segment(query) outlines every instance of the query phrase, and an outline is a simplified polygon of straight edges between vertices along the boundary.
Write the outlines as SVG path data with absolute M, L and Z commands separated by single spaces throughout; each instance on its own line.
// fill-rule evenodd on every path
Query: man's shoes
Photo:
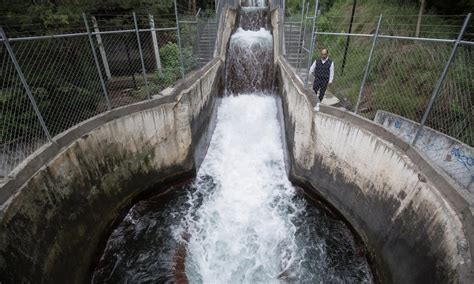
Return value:
M 317 103 L 315 107 L 314 108 L 315 111 L 319 112 L 320 108 L 319 105 L 320 107 L 320 103 Z

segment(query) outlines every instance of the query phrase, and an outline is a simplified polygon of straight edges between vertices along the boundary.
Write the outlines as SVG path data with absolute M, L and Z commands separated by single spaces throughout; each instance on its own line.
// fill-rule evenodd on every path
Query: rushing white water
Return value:
M 290 271 L 299 271 L 291 265 L 296 263 L 301 254 L 295 242 L 296 228 L 292 221 L 304 207 L 303 202 L 292 202 L 295 191 L 286 176 L 281 136 L 277 114 L 277 105 L 274 97 L 257 95 L 243 95 L 236 97 L 225 97 L 219 109 L 216 128 L 206 157 L 198 173 L 196 191 L 190 197 L 191 208 L 177 237 L 183 236 L 183 229 L 189 237 L 187 245 L 186 266 L 186 274 L 191 282 L 200 281 L 207 283 L 241 283 L 270 282 L 289 277 Z M 213 181 L 209 185 L 209 176 Z
M 269 31 L 262 28 L 256 31 L 245 30 L 239 27 L 236 32 L 232 35 L 231 40 L 231 47 L 239 45 L 243 48 L 251 48 L 256 45 L 263 47 L 272 47 L 272 41 L 273 37 Z

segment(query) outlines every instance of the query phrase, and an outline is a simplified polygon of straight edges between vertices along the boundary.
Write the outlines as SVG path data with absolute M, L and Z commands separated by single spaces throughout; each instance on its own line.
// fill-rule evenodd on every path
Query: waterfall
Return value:
M 269 31 L 262 28 L 257 31 L 248 31 L 238 28 L 237 32 L 232 35 L 229 46 L 228 53 L 228 57 L 226 69 L 226 84 L 228 93 L 233 94 L 257 92 L 261 92 L 272 88 L 273 80 L 273 45 L 272 36 Z
M 273 81 L 273 37 L 269 30 L 265 28 L 268 21 L 267 16 L 268 8 L 248 7 L 241 10 L 239 21 L 240 25 L 236 32 L 231 36 L 226 63 L 226 93 L 235 95 L 245 93 L 260 92 L 272 89 Z

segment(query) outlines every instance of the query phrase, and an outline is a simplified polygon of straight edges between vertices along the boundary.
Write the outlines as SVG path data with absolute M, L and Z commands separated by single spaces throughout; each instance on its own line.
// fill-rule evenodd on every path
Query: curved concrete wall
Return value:
M 280 87 L 284 111 L 286 135 L 289 154 L 290 179 L 304 186 L 330 203 L 343 214 L 365 241 L 373 257 L 380 281 L 390 283 L 444 283 L 448 282 L 473 283 L 472 245 L 473 241 L 473 218 L 469 202 L 447 180 L 443 173 L 428 162 L 406 143 L 375 123 L 343 110 L 322 106 L 320 112 L 314 112 L 310 100 L 301 83 L 284 59 L 280 58 L 277 62 Z
M 2 200 L 0 227 L 0 282 L 9 283 L 31 282 L 36 283 L 77 283 L 86 281 L 90 274 L 90 266 L 95 257 L 94 253 L 104 233 L 121 211 L 138 195 L 164 182 L 187 175 L 193 175 L 202 154 L 196 153 L 206 151 L 207 127 L 211 121 L 218 90 L 222 87 L 223 61 L 215 59 L 202 69 L 178 84 L 168 96 L 124 107 L 93 118 L 75 127 L 56 139 L 56 143 L 48 145 L 39 151 L 18 171 L 16 176 L 1 188 Z
M 470 192 L 473 197 L 472 201 L 474 201 L 474 148 L 467 145 L 452 137 L 425 126 L 421 132 L 419 138 L 414 147 L 425 155 L 439 167 L 445 171 L 453 180 Z M 378 110 L 374 119 L 375 122 L 382 125 L 391 132 L 407 143 L 412 143 L 420 124 L 419 123 L 389 112 Z

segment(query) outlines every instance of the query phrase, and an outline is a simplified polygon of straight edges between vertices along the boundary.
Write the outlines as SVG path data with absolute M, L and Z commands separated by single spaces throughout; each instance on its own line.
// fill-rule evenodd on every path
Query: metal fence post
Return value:
M 350 39 L 350 35 L 352 31 L 352 29 L 354 17 L 356 5 L 357 0 L 353 0 L 353 5 L 352 9 L 350 22 L 348 31 L 349 35 L 348 35 L 346 40 L 344 52 L 343 59 L 341 67 L 341 76 L 342 76 L 344 72 L 345 64 L 349 47 Z
M 181 42 L 180 29 L 178 14 L 178 12 L 176 0 L 174 0 L 174 5 L 176 21 L 177 35 L 178 39 L 179 55 L 180 64 L 181 68 L 181 73 L 183 79 L 184 77 L 184 66 L 182 50 Z
M 363 78 L 361 84 L 360 88 L 356 105 L 353 113 L 357 113 L 362 97 L 363 90 L 370 70 L 370 66 L 372 59 L 373 53 L 376 43 L 378 37 L 379 31 L 381 25 L 382 15 L 380 15 L 378 21 L 377 27 L 375 33 L 373 37 L 373 41 L 371 49 L 369 55 L 368 59 Z
M 151 32 L 153 47 L 155 58 L 156 66 L 158 71 L 161 76 L 162 72 L 162 69 L 160 57 L 159 47 L 155 28 L 155 24 L 153 15 L 150 14 L 149 17 L 149 22 L 151 30 Z
M 196 15 L 195 14 L 196 28 L 197 31 L 196 36 L 196 49 L 198 61 L 198 66 L 201 67 L 202 67 L 201 63 L 202 61 L 200 57 L 201 50 L 200 48 L 200 44 L 201 38 L 200 36 L 201 32 L 199 20 L 199 15 L 201 11 L 201 8 L 199 8 L 199 9 Z
M 298 52 L 297 57 L 297 66 L 296 68 L 299 73 L 301 55 L 304 45 L 304 32 L 303 23 L 305 26 L 305 1 L 307 0 L 302 0 L 301 20 L 300 23 L 299 40 L 298 44 L 299 44 Z
M 316 38 L 316 33 L 315 35 L 316 29 L 316 22 L 318 10 L 318 6 L 319 2 L 318 0 L 315 1 L 315 6 L 313 22 L 311 37 L 310 49 L 309 50 L 307 65 L 305 85 L 304 84 L 305 90 L 308 86 L 308 84 L 310 76 L 310 70 L 312 58 L 312 55 L 315 44 Z
M 280 34 L 279 32 L 280 40 L 280 54 L 281 56 L 285 56 L 286 55 L 285 36 L 284 20 L 285 10 L 282 8 L 280 8 L 279 11 L 279 22 Z
M 31 103 L 35 113 L 45 134 L 45 135 L 50 142 L 53 142 L 49 131 L 40 112 L 36 102 L 33 96 L 30 88 L 18 63 L 12 48 L 6 35 L 2 27 L 0 27 L 0 39 L 2 39 L 9 55 L 13 63 L 23 86 Z
M 283 20 L 283 32 L 285 36 L 283 40 L 284 40 L 284 47 L 285 53 L 283 54 L 286 59 L 287 57 L 287 53 L 289 49 L 288 44 L 289 41 L 287 37 L 289 34 L 289 32 L 287 32 L 287 25 L 288 25 L 285 18 Z
M 425 124 L 429 114 L 431 111 L 435 101 L 439 93 L 441 87 L 447 75 L 449 68 L 453 61 L 459 45 L 465 32 L 468 23 L 469 23 L 471 16 L 470 12 L 466 17 L 462 27 L 454 44 L 449 57 L 445 65 L 441 75 L 436 84 L 429 102 L 420 124 L 417 130 L 414 138 L 411 145 L 415 145 L 420 135 L 421 131 Z
M 108 80 L 110 80 L 112 77 L 110 70 L 106 53 L 101 36 L 98 24 L 96 19 L 93 15 L 91 18 L 93 23 L 93 27 L 96 34 L 96 38 L 98 45 L 100 54 L 102 59 L 105 72 Z
M 133 12 L 133 17 L 134 21 L 135 29 L 138 45 L 140 57 L 142 68 L 142 72 L 144 77 L 145 87 L 147 94 L 148 99 L 151 99 L 150 91 L 148 87 L 148 83 L 147 78 L 146 71 L 143 54 L 141 44 L 139 32 L 139 29 L 135 12 Z
M 211 29 L 210 24 L 210 20 L 211 19 L 207 18 L 207 27 L 206 25 L 207 33 L 208 43 L 209 59 L 205 60 L 208 61 L 210 61 L 213 56 L 214 50 L 212 49 L 212 45 L 210 29 Z
M 107 109 L 111 111 L 111 104 L 109 99 L 107 90 L 105 84 L 104 79 L 101 72 L 99 63 L 97 55 L 95 50 L 91 32 L 89 27 L 85 13 L 83 13 L 83 18 L 88 36 L 93 56 L 97 70 L 101 84 L 102 90 L 103 90 L 107 105 Z
M 309 5 L 310 4 L 309 1 L 305 3 L 306 5 L 306 7 L 304 17 L 304 23 L 302 34 L 302 40 L 300 52 L 300 57 L 298 61 L 297 70 L 300 70 L 301 62 L 304 58 L 304 56 L 302 56 L 303 52 L 307 52 L 305 50 L 306 38 L 305 40 L 306 34 L 306 21 L 308 17 Z

